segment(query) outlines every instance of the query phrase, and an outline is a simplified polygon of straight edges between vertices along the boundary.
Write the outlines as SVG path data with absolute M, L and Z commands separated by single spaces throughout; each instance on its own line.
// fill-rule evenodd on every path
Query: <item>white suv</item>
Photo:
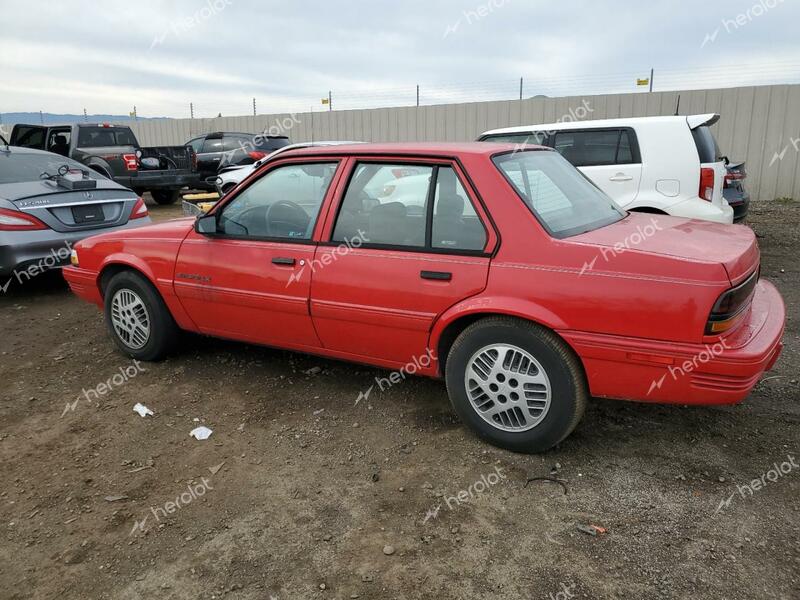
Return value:
M 527 143 L 553 147 L 624 209 L 633 211 L 652 212 L 732 224 L 734 212 L 723 196 L 726 168 L 715 139 L 709 128 L 720 118 L 718 114 L 632 118 L 557 123 L 497 129 L 481 134 L 479 141 Z

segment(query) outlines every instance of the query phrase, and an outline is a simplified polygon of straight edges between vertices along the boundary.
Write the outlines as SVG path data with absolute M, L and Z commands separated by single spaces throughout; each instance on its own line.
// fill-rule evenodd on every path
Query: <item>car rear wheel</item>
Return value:
M 167 205 L 174 204 L 178 200 L 179 196 L 179 190 L 153 190 L 151 194 L 155 202 L 160 205 Z
M 162 358 L 171 350 L 179 333 L 178 328 L 159 294 L 145 278 L 131 271 L 123 271 L 114 276 L 110 281 L 105 291 L 105 317 L 107 326 L 117 347 L 125 354 L 132 358 L 149 361 L 154 361 Z
M 559 443 L 571 433 L 582 418 L 588 398 L 588 389 L 582 365 L 570 348 L 552 331 L 532 323 L 508 317 L 491 317 L 476 322 L 465 329 L 454 342 L 447 357 L 445 374 L 448 391 L 453 407 L 463 421 L 481 437 L 500 447 L 517 452 L 533 453 L 546 451 Z

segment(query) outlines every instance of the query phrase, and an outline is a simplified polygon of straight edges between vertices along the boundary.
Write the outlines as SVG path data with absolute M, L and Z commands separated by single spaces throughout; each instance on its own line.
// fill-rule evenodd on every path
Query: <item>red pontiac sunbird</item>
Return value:
M 534 146 L 483 143 L 443 144 L 358 144 L 288 149 L 265 162 L 204 216 L 100 235 L 78 242 L 65 276 L 75 294 L 103 308 L 110 333 L 122 353 L 140 360 L 157 360 L 173 349 L 181 330 L 402 370 L 413 364 L 418 374 L 444 378 L 455 412 L 479 435 L 500 447 L 523 452 L 541 452 L 564 440 L 578 424 L 590 396 L 663 403 L 730 404 L 743 400 L 780 353 L 785 317 L 783 300 L 774 286 L 759 277 L 760 258 L 755 236 L 747 227 L 622 211 L 555 151 Z

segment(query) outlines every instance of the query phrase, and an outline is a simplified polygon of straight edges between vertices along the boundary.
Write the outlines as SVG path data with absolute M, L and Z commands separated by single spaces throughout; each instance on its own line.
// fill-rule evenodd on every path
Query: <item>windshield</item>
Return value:
M 519 196 L 551 235 L 560 238 L 575 235 L 611 224 L 622 219 L 626 213 L 617 207 L 612 200 L 596 187 L 565 159 L 556 152 L 531 150 L 508 153 L 494 156 L 493 162 L 511 184 Z
M 38 181 L 43 173 L 55 176 L 62 165 L 66 165 L 71 169 L 76 169 L 89 172 L 89 177 L 95 179 L 104 179 L 101 175 L 87 168 L 78 162 L 50 153 L 35 154 L 26 152 L 15 152 L 13 146 L 10 152 L 0 152 L 0 184 Z

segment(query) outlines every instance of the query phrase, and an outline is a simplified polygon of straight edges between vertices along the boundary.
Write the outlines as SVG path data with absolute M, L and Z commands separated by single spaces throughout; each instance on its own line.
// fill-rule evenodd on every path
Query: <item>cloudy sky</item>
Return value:
M 320 101 L 332 89 L 335 109 L 414 104 L 417 84 L 421 85 L 421 103 L 518 98 L 520 76 L 524 81 L 524 96 L 637 91 L 635 80 L 655 68 L 655 90 L 800 81 L 799 0 L 612 1 L 476 0 L 340 0 L 276 2 L 269 0 L 107 0 L 102 3 L 61 0 L 0 0 L 0 113 L 22 111 L 127 114 L 135 106 L 141 116 L 188 117 L 190 101 L 197 116 L 250 114 L 255 96 L 259 113 L 325 110 Z

